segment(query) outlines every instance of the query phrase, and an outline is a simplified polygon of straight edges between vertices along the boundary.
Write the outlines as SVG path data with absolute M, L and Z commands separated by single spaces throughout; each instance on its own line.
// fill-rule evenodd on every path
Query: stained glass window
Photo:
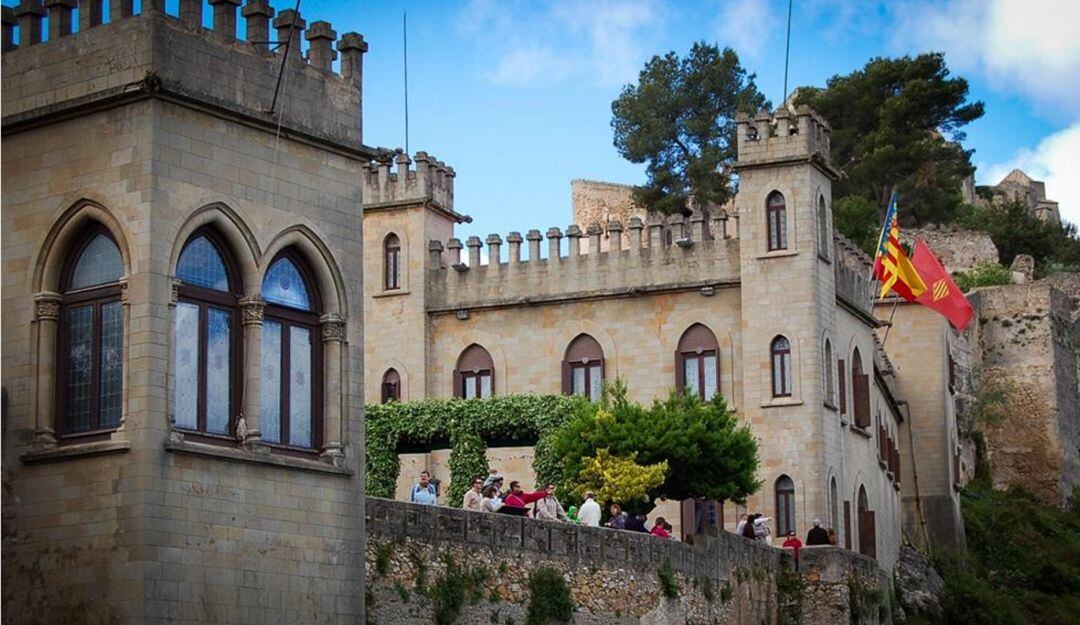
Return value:
M 93 350 L 93 324 L 94 308 L 93 305 L 67 309 L 67 350 L 66 409 L 67 433 L 75 433 L 89 431 L 92 427 L 92 400 Z
M 261 374 L 261 419 L 260 424 L 263 440 L 272 443 L 281 443 L 281 370 L 282 348 L 282 324 L 271 320 L 264 320 L 262 332 Z
M 198 236 L 186 245 L 178 261 L 176 275 L 183 283 L 215 290 L 229 292 L 228 272 L 220 253 L 213 243 L 205 236 Z
M 199 359 L 199 321 L 200 305 L 193 303 L 181 302 L 177 305 L 174 334 L 175 349 L 174 416 L 176 425 L 183 428 L 194 429 L 198 427 Z
M 272 264 L 266 275 L 263 283 L 262 292 L 263 299 L 269 302 L 303 310 L 311 310 L 311 304 L 306 284 L 300 272 L 291 260 L 287 258 L 280 258 Z
M 72 273 L 70 288 L 74 290 L 115 282 L 121 278 L 124 272 L 123 263 L 119 249 L 113 240 L 105 234 L 101 233 L 94 236 L 82 251 Z

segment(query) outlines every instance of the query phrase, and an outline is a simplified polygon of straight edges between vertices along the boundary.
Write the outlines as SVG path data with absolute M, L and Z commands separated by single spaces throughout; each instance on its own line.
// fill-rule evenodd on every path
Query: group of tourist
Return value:
M 519 481 L 510 481 L 507 489 L 503 491 L 504 479 L 495 470 L 485 478 L 475 477 L 463 498 L 461 507 L 466 510 L 531 517 L 539 519 L 568 522 L 591 527 L 600 527 L 602 512 L 593 492 L 584 492 L 584 500 L 580 507 L 574 506 L 564 509 L 556 496 L 556 485 L 548 484 L 542 489 L 532 492 L 525 492 Z M 625 513 L 617 503 L 611 506 L 611 518 L 603 526 L 614 529 L 646 533 L 663 538 L 671 538 L 673 527 L 659 516 L 649 528 L 645 515 Z M 436 505 L 438 491 L 427 471 L 422 471 L 410 494 L 410 502 L 425 505 Z
M 771 533 L 768 523 L 769 519 L 760 514 L 751 514 L 742 516 L 736 528 L 736 533 L 749 539 L 768 543 Z M 832 528 L 826 529 L 822 527 L 820 519 L 813 519 L 813 526 L 807 534 L 806 546 L 824 546 L 837 544 L 837 537 L 835 532 Z M 799 556 L 804 544 L 798 537 L 795 531 L 789 531 L 781 547 L 792 550 L 794 559 L 795 569 L 799 571 Z

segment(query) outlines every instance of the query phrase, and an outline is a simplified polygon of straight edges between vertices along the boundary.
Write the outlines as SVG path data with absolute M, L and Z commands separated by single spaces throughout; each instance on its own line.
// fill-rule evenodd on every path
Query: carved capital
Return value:
M 322 327 L 322 337 L 324 342 L 343 342 L 345 339 L 345 321 L 340 315 L 334 314 L 323 315 L 320 319 L 320 323 Z
M 180 280 L 174 278 L 171 282 L 171 286 L 170 305 L 175 306 L 179 299 L 179 290 L 182 284 Z
M 120 298 L 121 302 L 125 307 L 130 305 L 130 292 L 128 282 L 126 278 L 122 278 L 119 282 L 120 288 Z
M 243 312 L 243 319 L 242 323 L 245 325 L 259 325 L 263 324 L 265 306 L 265 302 L 257 296 L 242 298 L 239 302 Z
M 57 321 L 59 317 L 61 298 L 60 294 L 53 292 L 48 291 L 39 293 L 34 296 L 35 308 L 35 319 L 39 321 Z
M 54 431 L 50 428 L 45 427 L 34 430 L 33 437 L 32 446 L 35 450 L 39 450 L 54 447 L 57 445 L 57 440 Z

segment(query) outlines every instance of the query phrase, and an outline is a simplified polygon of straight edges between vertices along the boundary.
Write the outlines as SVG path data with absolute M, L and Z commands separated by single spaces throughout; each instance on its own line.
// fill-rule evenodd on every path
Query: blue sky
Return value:
M 306 0 L 302 11 L 308 19 L 330 19 L 338 31 L 357 30 L 372 46 L 365 59 L 365 141 L 372 145 L 403 148 L 402 10 L 408 10 L 409 40 L 410 150 L 424 149 L 456 168 L 456 209 L 474 216 L 474 223 L 460 228 L 463 236 L 569 225 L 571 180 L 578 177 L 636 184 L 644 179 L 643 168 L 624 161 L 612 146 L 610 105 L 624 84 L 634 79 L 647 58 L 673 50 L 683 55 L 696 40 L 734 47 L 760 88 L 775 103 L 782 99 L 787 2 L 780 0 L 699 1 L 625 0 L 526 2 L 479 0 L 463 3 L 385 1 L 360 3 Z M 972 98 L 986 102 L 986 116 L 967 128 L 966 147 L 975 149 L 978 183 L 995 182 L 1016 164 L 1048 182 L 1048 193 L 1074 221 L 1080 221 L 1080 98 L 1080 45 L 1064 25 L 1080 23 L 1080 2 L 915 2 L 893 3 L 794 0 L 789 85 L 823 85 L 831 75 L 851 72 L 871 58 L 942 49 L 952 70 L 970 80 Z
M 460 229 L 462 236 L 569 225 L 571 179 L 586 178 L 634 184 L 644 180 L 643 168 L 624 161 L 612 146 L 610 105 L 624 84 L 634 80 L 647 58 L 672 50 L 684 55 L 695 41 L 703 40 L 734 48 L 763 91 L 775 104 L 782 99 L 787 0 L 464 0 L 457 2 L 386 0 L 304 0 L 300 10 L 308 22 L 330 20 L 338 32 L 359 31 L 371 45 L 364 66 L 365 142 L 378 147 L 404 147 L 402 11 L 409 11 L 410 150 L 427 150 L 456 169 L 456 208 L 476 220 Z M 986 102 L 986 116 L 967 127 L 966 147 L 974 149 L 978 184 L 994 183 L 1015 165 L 1046 181 L 1050 198 L 1060 200 L 1063 215 L 1080 224 L 1080 38 L 1072 32 L 1080 21 L 1080 0 L 910 0 L 887 2 L 868 0 L 794 0 L 789 86 L 823 85 L 830 76 L 861 68 L 869 58 L 942 50 L 952 71 L 969 79 L 972 98 Z M 290 0 L 274 0 L 277 10 L 292 7 Z M 167 0 L 173 14 L 178 0 Z

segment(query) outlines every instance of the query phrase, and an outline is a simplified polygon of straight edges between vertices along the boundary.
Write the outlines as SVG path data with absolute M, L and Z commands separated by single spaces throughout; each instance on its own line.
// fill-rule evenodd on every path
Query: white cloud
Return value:
M 916 52 L 928 49 L 944 51 L 951 67 L 960 71 L 981 73 L 997 88 L 1018 93 L 1043 106 L 1052 114 L 1073 117 L 1080 113 L 1080 39 L 1075 32 L 1080 20 L 1080 2 L 1069 0 L 952 0 L 948 2 L 923 1 L 897 5 L 894 46 L 906 52 Z
M 631 81 L 643 65 L 648 47 L 640 42 L 661 23 L 660 0 L 617 0 L 531 3 L 513 2 L 495 3 L 489 0 L 473 0 L 459 16 L 458 24 L 460 31 L 477 37 L 486 54 L 494 60 L 493 68 L 484 76 L 496 84 L 523 86 L 554 83 L 569 78 L 581 78 L 603 86 L 619 85 Z
M 996 184 L 1013 169 L 1020 169 L 1036 180 L 1045 181 L 1047 199 L 1058 201 L 1062 218 L 1080 226 L 1080 121 L 1045 138 L 1033 149 L 1022 149 L 1006 162 L 978 168 L 979 184 Z
M 720 45 L 731 47 L 742 57 L 756 57 L 770 41 L 776 26 L 782 25 L 786 26 L 786 11 L 783 16 L 783 25 L 764 0 L 723 0 L 720 4 L 717 22 L 718 40 Z

